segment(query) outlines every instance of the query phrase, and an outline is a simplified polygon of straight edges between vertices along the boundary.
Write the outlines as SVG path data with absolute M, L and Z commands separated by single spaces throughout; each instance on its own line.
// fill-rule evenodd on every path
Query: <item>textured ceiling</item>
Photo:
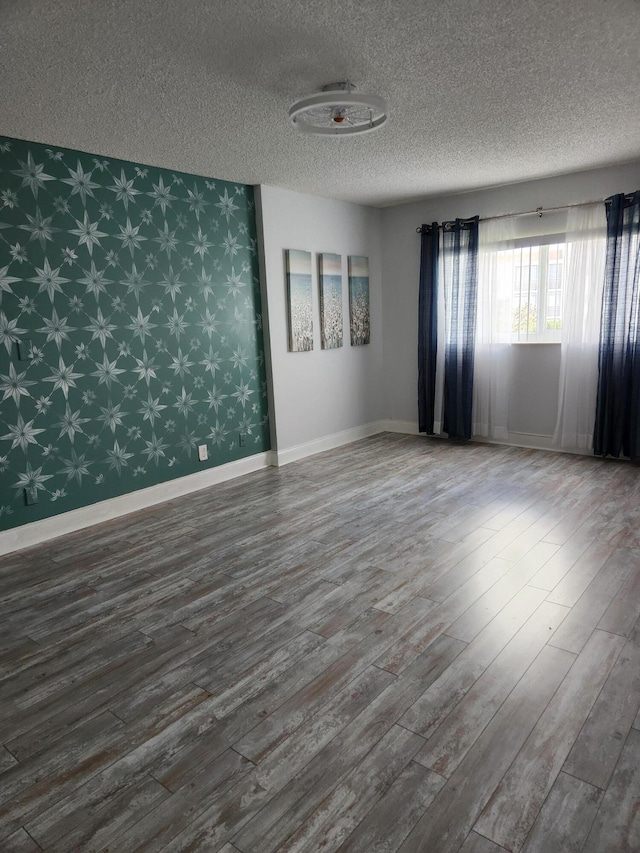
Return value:
M 640 3 L 636 0 L 491 0 L 324 0 L 312 4 L 297 0 L 66 0 L 59 2 L 0 0 L 0 133 L 239 182 L 263 183 L 382 207 L 406 200 L 608 165 L 640 158 Z M 379 94 L 389 102 L 390 120 L 379 132 L 357 138 L 305 137 L 288 124 L 287 111 L 294 99 L 317 92 L 323 84 L 347 78 L 353 80 L 361 91 Z

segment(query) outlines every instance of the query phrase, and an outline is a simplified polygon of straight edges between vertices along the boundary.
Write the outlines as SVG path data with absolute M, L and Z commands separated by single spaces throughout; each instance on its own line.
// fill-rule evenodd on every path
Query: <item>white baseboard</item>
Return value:
M 370 436 L 385 431 L 388 424 L 400 422 L 376 421 L 280 451 L 273 450 L 133 492 L 15 528 L 0 533 L 0 555 L 27 548 L 57 537 L 185 495 L 270 466 L 281 466 Z
M 576 455 L 593 456 L 593 451 L 589 449 L 575 448 L 562 448 L 554 445 L 553 440 L 553 436 L 548 435 L 521 433 L 523 432 L 509 432 L 507 440 L 495 440 L 479 436 L 473 436 L 472 440 L 476 442 L 515 447 L 538 450 L 544 450 L 559 453 L 565 453 Z
M 69 533 L 203 489 L 275 464 L 273 458 L 273 452 L 269 451 L 172 480 L 45 519 L 0 533 L 0 555 L 27 548 L 53 538 Z
M 390 420 L 377 421 L 327 436 L 287 449 L 262 453 L 120 496 L 103 501 L 0 533 L 0 555 L 27 548 L 51 539 L 197 491 L 270 466 L 279 467 L 382 432 L 388 432 L 419 435 L 417 422 Z M 592 455 L 588 450 L 562 450 L 552 446 L 552 437 L 511 432 L 507 441 L 496 441 L 474 436 L 474 441 L 544 450 Z
M 373 435 L 385 431 L 386 421 L 377 421 L 326 436 L 306 443 L 282 450 L 272 451 L 275 457 L 273 464 L 278 467 L 300 460 Z
M 554 445 L 553 436 L 549 435 L 522 433 L 524 432 L 509 432 L 505 440 L 496 440 L 474 435 L 471 439 L 475 442 L 540 450 L 549 450 L 554 452 L 593 456 L 592 449 L 571 448 L 560 448 Z M 389 420 L 384 420 L 380 422 L 384 431 L 415 435 L 419 435 L 418 422 Z M 431 437 L 441 438 L 446 437 L 437 433 Z
M 383 431 L 395 433 L 418 435 L 419 434 L 418 422 L 402 421 L 389 419 L 381 421 Z

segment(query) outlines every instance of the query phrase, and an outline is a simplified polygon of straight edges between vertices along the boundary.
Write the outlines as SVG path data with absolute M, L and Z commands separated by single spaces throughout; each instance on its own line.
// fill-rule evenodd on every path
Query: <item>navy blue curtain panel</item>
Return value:
M 640 458 L 640 190 L 630 195 L 619 194 L 607 200 L 607 249 L 599 347 L 599 373 L 594 436 L 594 451 L 596 455 L 619 457 L 623 455 L 637 462 Z
M 419 293 L 418 365 L 418 391 L 419 431 L 430 435 L 434 435 L 434 417 L 437 344 L 437 323 L 439 236 L 438 223 L 423 225 L 421 229 L 421 251 Z
M 478 230 L 479 217 L 443 223 L 443 267 L 445 287 L 445 307 L 446 321 L 444 385 L 444 430 L 450 438 L 470 440 L 472 427 L 472 409 L 475 335 L 477 307 L 478 259 Z

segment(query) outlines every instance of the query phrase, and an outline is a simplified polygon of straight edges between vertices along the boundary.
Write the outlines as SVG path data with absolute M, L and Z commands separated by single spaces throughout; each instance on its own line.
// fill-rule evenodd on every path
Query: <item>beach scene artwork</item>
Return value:
M 363 256 L 348 256 L 350 331 L 350 341 L 352 346 L 365 345 L 370 343 L 370 314 L 369 291 L 369 273 L 368 258 Z
M 313 351 L 313 325 L 311 252 L 290 249 L 285 251 L 285 260 L 287 291 L 287 301 L 289 328 L 289 352 Z
M 318 257 L 318 273 L 320 304 L 321 334 L 321 345 L 322 349 L 338 348 L 343 346 L 343 307 L 342 284 L 342 263 L 341 254 L 321 253 Z

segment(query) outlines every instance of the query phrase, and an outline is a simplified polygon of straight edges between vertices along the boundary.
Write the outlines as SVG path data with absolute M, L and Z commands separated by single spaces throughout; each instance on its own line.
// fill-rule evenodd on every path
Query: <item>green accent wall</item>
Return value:
M 249 187 L 0 136 L 0 531 L 268 450 L 269 435 L 253 189 Z M 209 461 L 198 460 L 198 445 L 207 444 Z

